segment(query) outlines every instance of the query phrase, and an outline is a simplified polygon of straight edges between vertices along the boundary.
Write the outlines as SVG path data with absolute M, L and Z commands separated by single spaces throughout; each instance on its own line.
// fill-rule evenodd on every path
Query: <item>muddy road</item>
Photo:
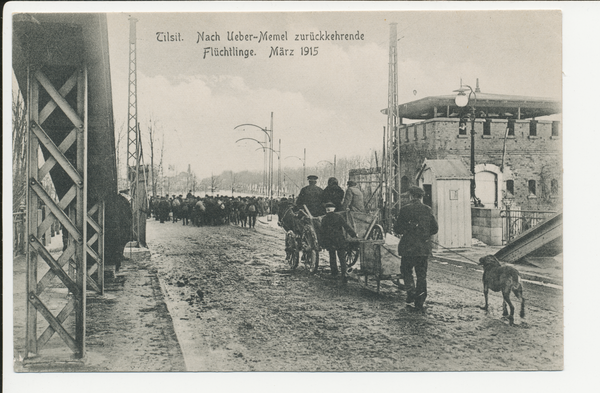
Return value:
M 283 230 L 258 223 L 255 230 L 228 225 L 216 227 L 194 227 L 148 220 L 147 239 L 152 254 L 151 263 L 156 269 L 184 356 L 188 371 L 443 371 L 466 370 L 558 370 L 563 368 L 563 336 L 562 291 L 525 283 L 526 319 L 515 318 L 516 326 L 510 327 L 502 315 L 502 296 L 490 293 L 490 313 L 479 308 L 483 303 L 481 272 L 468 267 L 430 262 L 426 313 L 414 313 L 404 307 L 405 294 L 389 282 L 383 282 L 380 294 L 353 278 L 345 285 L 329 277 L 326 270 L 312 276 L 301 267 L 292 273 L 284 264 Z

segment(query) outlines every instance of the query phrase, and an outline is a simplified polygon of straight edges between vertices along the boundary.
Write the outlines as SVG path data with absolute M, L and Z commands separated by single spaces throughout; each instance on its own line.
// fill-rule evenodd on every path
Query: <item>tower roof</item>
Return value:
M 561 102 L 551 98 L 483 93 L 477 92 L 475 105 L 477 117 L 505 119 L 525 119 L 561 113 Z M 470 104 L 463 108 L 457 106 L 454 102 L 456 95 L 431 96 L 398 105 L 398 117 L 403 118 L 422 120 L 438 117 L 460 117 L 461 114 L 471 111 Z M 380 111 L 387 115 L 387 108 Z

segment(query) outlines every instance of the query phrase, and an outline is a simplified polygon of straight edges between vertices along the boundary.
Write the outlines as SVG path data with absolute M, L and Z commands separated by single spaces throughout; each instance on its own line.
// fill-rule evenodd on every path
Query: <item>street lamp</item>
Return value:
M 261 142 L 254 138 L 244 137 L 246 138 L 241 138 L 235 141 L 237 142 L 234 143 L 237 143 L 244 140 L 249 140 L 257 142 L 263 149 L 263 152 L 265 156 L 265 161 L 266 159 L 266 152 L 265 148 L 266 142 Z M 268 186 L 268 182 L 266 174 L 267 171 L 265 166 L 264 168 L 263 177 L 263 186 L 265 190 L 265 194 L 266 193 L 266 189 Z
M 281 141 L 279 138 L 279 150 L 274 150 L 269 147 L 263 146 L 262 147 L 258 149 L 262 149 L 264 151 L 267 149 L 276 154 L 277 154 L 278 160 L 278 176 L 277 191 L 277 195 L 280 196 L 281 184 Z
M 336 175 L 336 157 L 334 154 L 334 161 L 333 163 L 327 160 L 322 160 L 317 163 L 317 164 L 324 163 L 330 164 L 333 168 L 333 177 L 337 176 Z
M 233 128 L 235 129 L 246 126 L 249 126 L 257 128 L 265 133 L 266 137 L 268 138 L 269 146 L 268 165 L 265 165 L 266 168 L 268 166 L 266 183 L 268 184 L 269 190 L 268 196 L 269 194 L 272 199 L 273 193 L 272 187 L 273 179 L 272 177 L 273 173 L 273 157 L 272 153 L 273 149 L 273 112 L 271 112 L 271 125 L 270 129 L 264 128 L 257 125 L 248 123 L 239 125 Z M 267 157 L 264 158 L 267 160 Z M 266 140 L 265 143 L 266 146 Z
M 289 156 L 284 159 L 291 158 L 295 158 L 300 160 L 303 164 L 303 181 L 306 179 L 306 148 L 304 148 L 304 158 L 301 158 L 297 156 Z M 299 190 L 302 188 L 298 186 Z M 299 182 L 301 183 L 299 184 L 303 184 L 303 182 Z
M 477 97 L 476 92 L 468 85 L 461 84 L 460 89 L 453 91 L 458 93 L 455 99 L 455 103 L 459 108 L 463 108 L 470 104 L 471 108 L 471 135 L 470 158 L 470 170 L 472 174 L 470 185 L 470 196 L 473 203 L 476 207 L 480 207 L 482 202 L 477 198 L 475 192 L 476 188 L 475 177 L 475 125 L 476 111 Z M 470 92 L 467 97 L 466 92 Z
M 301 158 L 297 156 L 289 156 L 284 159 L 291 158 L 296 158 L 300 160 L 303 164 L 303 178 L 306 179 L 306 147 L 304 150 L 304 158 Z

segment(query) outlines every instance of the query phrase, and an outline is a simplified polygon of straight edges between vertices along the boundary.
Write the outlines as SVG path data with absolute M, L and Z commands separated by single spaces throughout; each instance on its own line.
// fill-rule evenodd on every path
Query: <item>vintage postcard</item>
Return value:
M 4 268 L 7 305 L 12 311 L 4 325 L 11 332 L 3 360 L 14 382 L 33 374 L 79 373 L 166 372 L 164 382 L 181 373 L 200 372 L 213 383 L 233 371 L 241 376 L 287 371 L 294 381 L 309 371 L 316 378 L 346 376 L 389 375 L 417 384 L 420 377 L 440 381 L 440 375 L 413 372 L 484 371 L 559 371 L 565 370 L 563 206 L 565 199 L 564 143 L 565 73 L 565 31 L 572 27 L 571 10 L 545 4 L 528 7 L 474 3 L 457 10 L 442 4 L 387 3 L 367 8 L 361 4 L 275 3 L 112 3 L 96 4 L 14 3 L 5 9 L 9 50 L 4 52 L 5 114 L 5 165 L 5 234 Z

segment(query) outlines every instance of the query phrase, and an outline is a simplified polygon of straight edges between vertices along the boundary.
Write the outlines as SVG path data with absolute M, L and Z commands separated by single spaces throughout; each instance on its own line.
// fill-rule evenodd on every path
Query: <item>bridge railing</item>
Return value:
M 526 210 L 514 209 L 507 209 L 505 210 L 501 210 L 501 216 L 503 219 L 503 244 L 510 243 L 515 237 L 528 230 L 535 227 L 558 213 L 557 211 Z

